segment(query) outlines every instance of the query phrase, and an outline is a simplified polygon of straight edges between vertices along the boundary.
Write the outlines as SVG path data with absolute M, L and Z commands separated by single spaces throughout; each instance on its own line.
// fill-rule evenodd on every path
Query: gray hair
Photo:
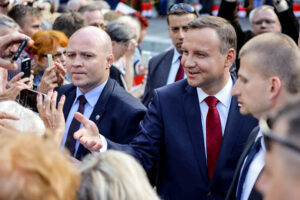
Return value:
M 157 200 L 159 199 L 155 192 L 149 183 L 145 172 L 138 162 L 132 157 L 122 152 L 110 150 L 98 157 L 94 157 L 91 155 L 84 159 L 83 164 L 80 169 L 82 176 L 82 183 L 78 198 L 80 200 L 109 200 L 113 199 L 148 200 Z
M 252 22 L 254 21 L 252 21 L 255 14 L 259 11 L 270 9 L 271 10 L 274 12 L 274 8 L 271 6 L 267 5 L 264 5 L 260 6 L 252 10 L 251 11 L 249 15 L 249 20 L 252 25 Z
M 33 133 L 37 135 L 42 136 L 45 134 L 46 129 L 44 124 L 40 117 L 35 113 L 29 109 L 22 106 L 18 103 L 14 101 L 10 100 L 6 101 L 1 101 L 0 104 L 0 111 L 3 112 L 17 116 L 20 120 L 14 120 L 2 119 L 11 125 L 18 131 L 22 133 Z
M 6 15 L 2 14 L 0 14 L 0 29 L 2 28 L 6 28 L 15 29 L 19 31 L 20 30 L 20 26 L 11 18 Z
M 135 36 L 134 38 L 137 42 L 140 36 L 141 27 L 140 22 L 136 19 L 130 16 L 123 16 L 119 18 L 115 21 L 117 21 L 124 24 L 133 32 Z
M 128 26 L 120 22 L 116 21 L 111 21 L 113 22 L 108 23 L 105 30 L 110 37 L 112 41 L 121 42 L 127 42 L 134 38 L 135 36 L 135 35 Z

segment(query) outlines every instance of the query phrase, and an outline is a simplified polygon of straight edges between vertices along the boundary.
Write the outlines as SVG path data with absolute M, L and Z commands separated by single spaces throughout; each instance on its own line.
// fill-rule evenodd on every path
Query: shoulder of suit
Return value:
M 174 83 L 161 87 L 155 90 L 159 93 L 168 93 L 176 95 L 179 93 L 181 93 L 187 89 L 192 87 L 188 85 L 187 79 L 183 79 L 183 80 L 178 81 Z
M 114 88 L 112 91 L 109 101 L 115 102 L 114 103 L 114 104 L 119 103 L 124 106 L 129 108 L 130 107 L 136 109 L 146 110 L 146 108 L 141 102 L 126 91 L 120 86 L 117 84 L 115 84 Z
M 72 83 L 70 84 L 64 85 L 57 88 L 56 91 L 60 94 L 65 94 L 65 93 L 73 90 L 76 89 L 76 85 L 75 87 Z
M 174 49 L 173 48 L 169 50 L 168 50 L 158 54 L 158 55 L 155 56 L 150 59 L 151 60 L 161 60 L 165 58 L 165 56 L 170 55 L 168 54 L 173 54 L 174 53 Z

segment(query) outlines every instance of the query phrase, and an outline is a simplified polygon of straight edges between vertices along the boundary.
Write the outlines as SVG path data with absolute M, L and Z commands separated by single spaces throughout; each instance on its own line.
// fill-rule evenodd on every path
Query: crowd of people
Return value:
M 218 16 L 201 15 L 193 5 L 186 3 L 175 3 L 169 7 L 166 19 L 172 47 L 152 57 L 146 65 L 142 62 L 141 47 L 149 22 L 138 12 L 127 15 L 113 11 L 105 1 L 70 0 L 60 5 L 56 2 L 41 2 L 27 1 L 15 2 L 0 0 L 0 130 L 1 134 L 0 145 L 0 199 L 15 200 L 55 199 L 60 200 L 160 199 L 173 200 L 189 199 L 214 200 L 300 200 L 300 155 L 300 78 L 299 23 L 292 10 L 291 2 L 284 0 L 272 0 L 273 6 L 261 5 L 251 11 L 249 16 L 251 30 L 243 31 L 236 15 L 238 0 L 222 0 Z M 135 76 L 147 76 L 139 86 L 135 88 Z

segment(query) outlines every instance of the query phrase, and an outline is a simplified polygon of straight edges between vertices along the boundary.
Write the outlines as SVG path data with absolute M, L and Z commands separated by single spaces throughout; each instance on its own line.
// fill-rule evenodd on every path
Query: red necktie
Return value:
M 208 96 L 205 100 L 205 101 L 209 108 L 207 115 L 206 122 L 206 137 L 207 157 L 208 173 L 210 181 L 212 179 L 217 162 L 219 153 L 220 151 L 222 140 L 222 131 L 220 117 L 218 111 L 216 107 L 217 103 L 219 102 L 218 99 L 213 96 Z
M 181 63 L 181 60 L 182 56 L 179 57 L 180 65 L 176 75 L 175 82 L 183 79 L 184 77 L 184 71 L 183 67 Z

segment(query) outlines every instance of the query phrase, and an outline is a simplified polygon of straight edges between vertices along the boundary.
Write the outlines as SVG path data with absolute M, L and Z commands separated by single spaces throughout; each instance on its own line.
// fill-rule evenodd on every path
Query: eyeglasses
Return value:
M 9 0 L 8 2 L 1 4 L 0 3 L 0 7 L 4 8 L 8 7 L 9 3 Z
M 198 17 L 198 12 L 196 10 L 192 5 L 184 3 L 178 3 L 180 4 L 175 4 L 170 6 L 169 8 L 169 12 L 177 10 L 183 10 L 187 12 L 196 14 Z
M 264 20 L 260 20 L 252 22 L 252 24 L 257 25 L 262 25 L 263 23 L 264 22 L 269 25 L 270 24 L 274 24 L 276 21 L 268 19 L 262 19 Z
M 270 120 L 265 119 L 261 119 L 259 122 L 259 125 L 263 133 L 264 137 L 264 141 L 266 149 L 269 151 L 271 150 L 271 143 L 274 142 L 275 142 L 298 153 L 300 153 L 300 147 L 294 144 L 290 141 L 284 138 L 278 136 L 273 133 L 269 127 L 268 122 Z

